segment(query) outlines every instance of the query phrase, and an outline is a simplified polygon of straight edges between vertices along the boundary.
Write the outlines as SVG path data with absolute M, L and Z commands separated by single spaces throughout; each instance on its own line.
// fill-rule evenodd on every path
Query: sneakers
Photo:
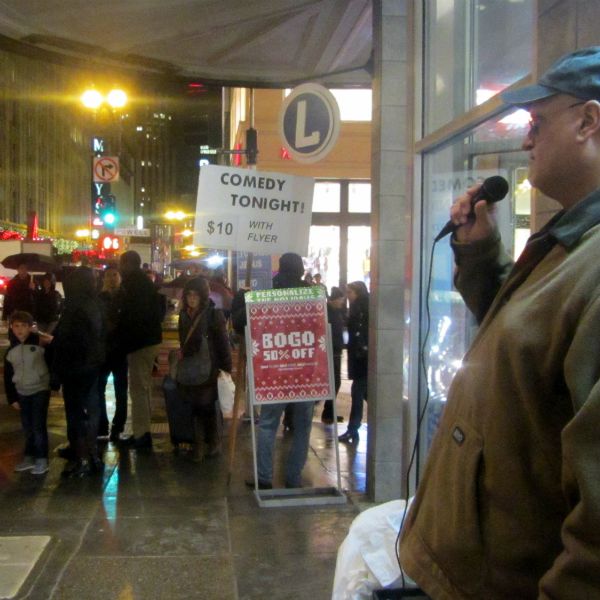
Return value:
M 23 460 L 15 466 L 14 471 L 17 472 L 22 472 L 30 470 L 33 475 L 42 475 L 49 471 L 48 460 L 45 458 L 41 458 L 35 459 L 29 456 L 25 456 Z
M 30 472 L 34 475 L 42 475 L 48 472 L 49 468 L 48 464 L 48 460 L 44 458 L 40 458 L 35 460 L 35 464 Z
M 34 469 L 35 465 L 35 461 L 33 457 L 29 456 L 25 456 L 23 460 L 15 466 L 14 471 L 17 472 L 22 472 Z

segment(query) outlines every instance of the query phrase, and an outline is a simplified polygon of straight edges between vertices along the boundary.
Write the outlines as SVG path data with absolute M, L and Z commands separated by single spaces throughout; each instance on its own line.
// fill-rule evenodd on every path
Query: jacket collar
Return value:
M 576 204 L 568 210 L 563 210 L 556 214 L 540 232 L 540 234 L 547 233 L 556 239 L 556 241 L 569 250 L 578 243 L 581 237 L 590 229 L 596 225 L 600 224 L 600 189 L 598 189 Z

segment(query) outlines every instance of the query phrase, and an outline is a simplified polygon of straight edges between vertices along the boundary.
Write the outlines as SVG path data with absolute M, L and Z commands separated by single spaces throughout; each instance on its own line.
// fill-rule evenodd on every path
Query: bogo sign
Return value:
M 246 340 L 251 393 L 253 404 L 314 401 L 333 398 L 332 358 L 327 321 L 326 299 L 322 287 L 311 287 L 255 291 L 246 293 L 247 329 Z

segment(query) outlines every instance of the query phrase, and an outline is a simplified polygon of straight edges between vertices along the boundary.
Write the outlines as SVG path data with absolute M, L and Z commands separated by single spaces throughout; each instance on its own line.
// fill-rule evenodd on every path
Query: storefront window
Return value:
M 308 256 L 304 258 L 304 262 L 305 270 L 313 275 L 319 273 L 328 290 L 333 286 L 338 286 L 340 279 L 340 226 L 316 226 L 312 225 L 310 229 L 309 244 L 309 251 Z
M 449 208 L 454 199 L 473 183 L 494 175 L 502 175 L 509 183 L 509 195 L 496 205 L 497 220 L 504 244 L 509 252 L 518 253 L 529 234 L 530 195 L 527 180 L 527 155 L 520 147 L 527 128 L 508 116 L 485 122 L 466 137 L 462 136 L 453 143 L 424 156 L 423 185 L 423 233 L 421 253 L 425 263 L 422 272 L 422 289 L 426 290 L 431 280 L 427 296 L 422 298 L 422 315 L 429 315 L 429 333 L 424 348 L 425 365 L 418 371 L 427 378 L 421 382 L 422 398 L 429 397 L 422 438 L 423 451 L 427 450 L 434 434 L 446 399 L 449 386 L 476 331 L 476 324 L 453 285 L 454 265 L 453 255 L 447 238 L 442 239 L 435 247 L 430 279 L 428 262 L 434 238 L 448 220 Z M 423 322 L 421 332 L 427 331 L 427 323 Z
M 425 82 L 425 133 L 430 133 L 465 113 L 525 76 L 530 72 L 533 59 L 533 17 L 536 3 L 532 0 L 431 0 L 424 3 L 426 29 Z
M 348 193 L 348 211 L 352 213 L 371 213 L 371 187 L 370 183 L 350 183 Z
M 350 226 L 348 229 L 348 267 L 347 282 L 359 281 L 364 281 L 368 288 L 370 288 L 370 270 L 371 228 L 368 226 Z
M 340 184 L 335 182 L 315 182 L 313 201 L 313 212 L 340 212 Z

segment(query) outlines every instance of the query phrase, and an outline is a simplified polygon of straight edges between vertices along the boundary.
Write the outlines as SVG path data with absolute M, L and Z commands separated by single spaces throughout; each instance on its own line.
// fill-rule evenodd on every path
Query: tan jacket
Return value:
M 434 600 L 479 599 L 600 599 L 600 224 L 600 193 L 596 193 L 553 222 L 548 229 L 555 244 L 525 279 L 513 270 L 488 310 L 480 310 L 462 274 L 484 272 L 489 285 L 494 278 L 501 282 L 506 264 L 495 240 L 467 248 L 457 246 L 458 284 L 472 310 L 487 315 L 450 388 L 447 404 L 415 499 L 406 521 L 401 542 L 401 561 L 406 571 Z M 481 281 L 470 289 L 481 297 Z

